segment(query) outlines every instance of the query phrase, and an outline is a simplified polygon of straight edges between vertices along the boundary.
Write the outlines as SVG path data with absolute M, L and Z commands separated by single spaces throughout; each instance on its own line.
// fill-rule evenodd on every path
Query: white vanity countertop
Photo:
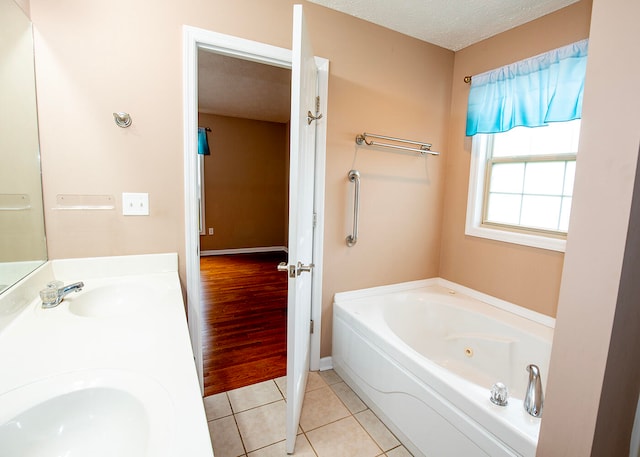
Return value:
M 110 373 L 131 374 L 150 386 L 160 386 L 158 402 L 169 405 L 164 414 L 171 416 L 166 418 L 171 437 L 162 453 L 170 456 L 213 457 L 209 434 L 191 348 L 178 274 L 176 254 L 151 255 L 53 261 L 44 267 L 48 274 L 67 284 L 84 281 L 83 291 L 70 293 L 56 308 L 42 309 L 39 297 L 31 301 L 0 333 L 0 411 L 4 393 L 44 379 L 65 376 L 74 381 Z M 135 297 L 135 307 L 123 302 Z M 3 304 L 0 298 L 0 316 Z

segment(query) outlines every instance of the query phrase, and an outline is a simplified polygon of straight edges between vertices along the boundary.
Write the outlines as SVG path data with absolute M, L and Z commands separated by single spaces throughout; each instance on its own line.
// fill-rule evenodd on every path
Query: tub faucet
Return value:
M 47 288 L 40 291 L 40 296 L 42 300 L 42 308 L 52 308 L 57 306 L 61 303 L 65 296 L 74 291 L 79 292 L 84 286 L 84 282 L 77 282 L 66 286 L 58 287 L 55 282 L 47 285 Z
M 543 404 L 543 394 L 540 373 L 538 366 L 531 364 L 527 366 L 527 370 L 529 373 L 529 379 L 524 402 L 524 409 L 531 415 L 535 417 L 540 417 L 542 412 Z

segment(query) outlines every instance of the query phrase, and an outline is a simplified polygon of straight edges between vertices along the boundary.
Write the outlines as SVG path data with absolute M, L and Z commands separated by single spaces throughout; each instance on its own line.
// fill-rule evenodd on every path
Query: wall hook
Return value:
M 114 118 L 116 125 L 117 125 L 122 128 L 126 128 L 130 126 L 132 122 L 131 116 L 127 113 L 123 112 L 119 112 L 117 113 L 113 113 Z

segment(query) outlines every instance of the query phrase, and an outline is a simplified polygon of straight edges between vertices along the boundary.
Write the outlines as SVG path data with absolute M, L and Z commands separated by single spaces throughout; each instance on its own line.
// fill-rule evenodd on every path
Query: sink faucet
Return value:
M 543 403 L 543 394 L 540 373 L 538 366 L 531 364 L 527 366 L 527 370 L 529 373 L 529 379 L 524 402 L 524 409 L 531 415 L 535 417 L 540 417 L 542 413 Z
M 42 300 L 42 308 L 52 308 L 58 306 L 63 300 L 65 296 L 74 291 L 79 292 L 84 286 L 84 282 L 77 282 L 66 286 L 59 287 L 59 289 L 55 283 L 48 284 L 46 288 L 40 291 L 40 296 Z

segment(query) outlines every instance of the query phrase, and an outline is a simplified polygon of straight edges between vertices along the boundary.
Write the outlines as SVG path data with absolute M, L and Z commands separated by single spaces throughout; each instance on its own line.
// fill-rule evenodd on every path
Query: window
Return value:
M 573 184 L 580 126 L 580 119 L 568 122 L 557 122 L 538 128 L 516 127 L 506 132 L 473 136 L 473 144 L 466 229 L 468 235 L 476 236 L 560 251 L 564 251 L 573 191 Z

